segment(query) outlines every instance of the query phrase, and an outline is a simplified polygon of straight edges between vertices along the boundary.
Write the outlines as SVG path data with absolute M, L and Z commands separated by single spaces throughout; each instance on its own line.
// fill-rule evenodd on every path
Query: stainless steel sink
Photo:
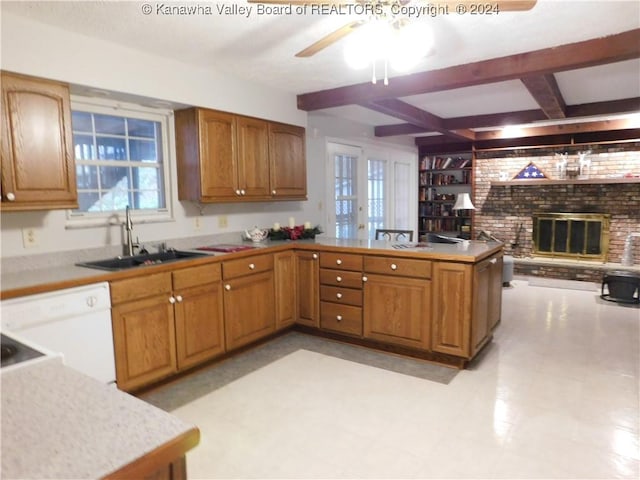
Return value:
M 119 257 L 88 262 L 77 263 L 78 266 L 110 271 L 115 271 L 160 264 L 162 263 L 173 262 L 198 257 L 209 256 L 205 253 L 193 252 L 189 251 L 169 250 L 168 251 L 152 254 L 145 254 L 123 257 Z

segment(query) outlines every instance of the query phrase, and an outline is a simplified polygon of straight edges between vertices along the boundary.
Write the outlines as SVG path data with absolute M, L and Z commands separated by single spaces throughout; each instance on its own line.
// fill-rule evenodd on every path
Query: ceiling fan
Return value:
M 437 0 L 433 1 L 427 0 L 247 0 L 251 3 L 300 6 L 315 6 L 317 13 L 356 13 L 364 18 L 352 21 L 327 35 L 295 54 L 296 57 L 310 57 L 352 33 L 360 27 L 373 21 L 386 21 L 393 29 L 400 29 L 409 24 L 411 13 L 422 12 L 422 16 L 432 16 L 436 14 L 475 14 L 479 15 L 494 14 L 505 11 L 524 11 L 532 9 L 538 0 Z

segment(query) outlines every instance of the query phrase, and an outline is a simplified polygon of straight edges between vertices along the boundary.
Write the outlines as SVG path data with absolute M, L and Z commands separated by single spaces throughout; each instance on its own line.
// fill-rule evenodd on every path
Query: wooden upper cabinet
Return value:
M 262 120 L 245 117 L 237 117 L 238 145 L 238 181 L 241 196 L 265 198 L 269 196 L 269 162 L 268 123 Z
M 273 123 L 259 119 L 206 109 L 192 108 L 176 111 L 176 139 L 178 170 L 178 185 L 179 199 L 201 202 L 235 202 L 301 198 L 306 197 L 306 165 L 303 128 Z
M 199 109 L 188 109 L 175 112 L 179 200 L 205 201 L 218 198 L 236 198 L 236 189 L 239 189 L 238 180 L 237 149 L 236 145 L 237 129 L 234 115 L 226 113 Z
M 277 123 L 269 123 L 270 172 L 271 193 L 274 197 L 306 199 L 307 192 L 306 181 L 306 162 L 305 129 L 301 127 Z
M 74 162 L 69 89 L 67 85 L 56 82 L 2 72 L 1 76 L 2 88 L 1 166 L 2 176 L 2 211 L 77 208 L 77 192 Z

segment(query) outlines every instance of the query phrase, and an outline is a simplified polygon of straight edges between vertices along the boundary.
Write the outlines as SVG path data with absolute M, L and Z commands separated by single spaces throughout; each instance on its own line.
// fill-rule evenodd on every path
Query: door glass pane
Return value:
M 368 159 L 368 238 L 375 238 L 375 229 L 385 228 L 385 170 L 386 162 L 382 160 Z
M 336 238 L 357 238 L 357 157 L 347 155 L 337 154 L 334 157 L 335 186 L 336 224 Z
M 410 203 L 412 200 L 410 197 L 410 187 L 411 169 L 409 164 L 396 162 L 394 166 L 394 200 L 395 228 L 400 229 L 410 229 L 411 225 L 410 212 L 411 212 Z

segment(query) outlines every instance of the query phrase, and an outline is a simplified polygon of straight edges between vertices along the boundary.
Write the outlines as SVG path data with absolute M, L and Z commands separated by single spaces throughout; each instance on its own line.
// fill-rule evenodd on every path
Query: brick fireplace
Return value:
M 501 179 L 511 179 L 532 161 L 550 179 L 558 179 L 556 167 L 559 157 L 554 154 L 543 156 L 517 156 L 497 158 L 487 158 L 488 152 L 482 152 L 475 161 L 474 170 L 474 238 L 482 230 L 487 231 L 505 243 L 505 253 L 515 257 L 515 270 L 516 274 L 535 275 L 600 282 L 605 271 L 619 268 L 626 238 L 630 232 L 640 232 L 640 183 L 614 183 L 527 185 L 491 185 Z M 610 228 L 607 264 L 585 260 L 567 260 L 547 259 L 533 255 L 533 216 L 540 212 L 590 213 L 610 215 Z M 640 151 L 620 151 L 595 153 L 591 154 L 590 180 L 618 178 L 627 173 L 640 175 Z M 640 265 L 640 244 L 634 247 L 635 266 Z M 569 158 L 577 158 L 577 154 L 571 154 Z

